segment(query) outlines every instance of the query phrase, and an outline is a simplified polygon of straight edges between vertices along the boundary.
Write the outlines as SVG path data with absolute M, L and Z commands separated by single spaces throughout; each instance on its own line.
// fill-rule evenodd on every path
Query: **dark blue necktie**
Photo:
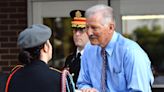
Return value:
M 107 75 L 106 71 L 107 65 L 107 56 L 106 52 L 104 48 L 103 47 L 101 51 L 102 57 L 102 62 L 103 60 L 102 65 L 102 73 L 101 78 L 102 88 L 102 92 L 106 92 L 107 85 L 106 82 Z

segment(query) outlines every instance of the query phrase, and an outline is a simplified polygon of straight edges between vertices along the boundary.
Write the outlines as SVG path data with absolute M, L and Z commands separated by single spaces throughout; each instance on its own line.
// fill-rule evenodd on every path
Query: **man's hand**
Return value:
M 81 89 L 82 92 L 98 92 L 98 90 L 94 88 L 88 88 L 84 89 Z

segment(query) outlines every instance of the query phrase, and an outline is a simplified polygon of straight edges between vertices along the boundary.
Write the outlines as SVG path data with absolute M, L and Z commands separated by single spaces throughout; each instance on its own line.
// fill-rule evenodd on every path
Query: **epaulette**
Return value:
M 50 68 L 50 69 L 56 71 L 60 73 L 61 73 L 63 72 L 55 68 L 51 67 Z

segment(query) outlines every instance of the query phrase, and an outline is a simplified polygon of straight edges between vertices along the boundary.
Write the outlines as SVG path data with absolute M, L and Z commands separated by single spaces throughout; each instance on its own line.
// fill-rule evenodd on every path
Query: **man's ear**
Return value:
M 46 42 L 43 47 L 43 51 L 46 52 L 48 52 L 48 46 L 47 42 Z
M 115 29 L 115 25 L 113 23 L 109 23 L 108 26 L 108 33 L 112 33 Z
M 110 23 L 109 26 L 109 30 L 115 30 L 115 26 L 114 23 Z

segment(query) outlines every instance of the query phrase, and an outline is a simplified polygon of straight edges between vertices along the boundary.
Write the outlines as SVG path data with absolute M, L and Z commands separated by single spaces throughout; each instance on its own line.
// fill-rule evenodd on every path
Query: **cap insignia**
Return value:
M 82 15 L 80 11 L 78 11 L 80 10 L 76 11 L 75 16 L 77 17 L 81 17 Z

